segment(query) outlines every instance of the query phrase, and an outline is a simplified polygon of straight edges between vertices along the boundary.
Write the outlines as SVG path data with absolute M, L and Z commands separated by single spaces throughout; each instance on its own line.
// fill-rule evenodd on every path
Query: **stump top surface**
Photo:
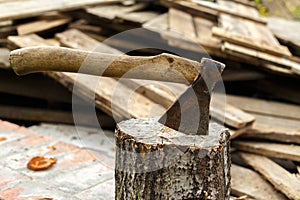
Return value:
M 229 134 L 227 129 L 215 123 L 210 123 L 209 128 L 209 135 L 188 135 L 165 126 L 158 122 L 158 117 L 153 118 L 133 119 L 127 120 L 117 124 L 117 129 L 119 130 L 119 134 L 125 134 L 126 139 L 133 138 L 137 142 L 141 142 L 145 144 L 154 145 L 162 145 L 171 144 L 183 146 L 192 146 L 203 149 L 220 145 L 220 143 L 223 143 L 225 139 Z

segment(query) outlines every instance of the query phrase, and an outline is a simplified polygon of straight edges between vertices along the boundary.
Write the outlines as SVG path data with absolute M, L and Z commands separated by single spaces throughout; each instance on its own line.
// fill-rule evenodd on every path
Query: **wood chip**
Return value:
M 56 147 L 51 145 L 47 146 L 47 148 L 54 151 L 55 149 L 56 151 Z
M 38 171 L 45 170 L 49 168 L 55 164 L 57 160 L 54 158 L 46 158 L 42 156 L 35 156 L 37 157 L 33 157 L 27 164 L 27 168 L 34 171 Z

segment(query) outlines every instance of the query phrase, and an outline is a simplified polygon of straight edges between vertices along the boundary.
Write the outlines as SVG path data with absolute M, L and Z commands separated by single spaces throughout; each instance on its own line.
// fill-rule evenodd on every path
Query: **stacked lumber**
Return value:
M 64 47 L 120 55 L 126 53 L 130 55 L 153 55 L 167 51 L 184 52 L 184 57 L 199 61 L 203 57 L 211 57 L 226 64 L 227 68 L 222 76 L 228 93 L 226 97 L 227 102 L 223 101 L 225 95 L 213 92 L 211 107 L 211 120 L 223 123 L 230 130 L 233 150 L 232 181 L 232 199 L 299 199 L 300 143 L 300 106 L 299 86 L 300 59 L 294 51 L 290 51 L 278 34 L 267 26 L 268 20 L 260 17 L 252 1 L 242 0 L 227 1 L 220 0 L 216 2 L 196 0 L 188 1 L 159 0 L 154 3 L 145 2 L 134 3 L 109 0 L 75 1 L 51 1 L 51 5 L 37 1 L 27 0 L 14 10 L 4 9 L 0 14 L 0 98 L 0 118 L 34 123 L 41 122 L 74 124 L 74 116 L 71 111 L 74 104 L 79 111 L 75 113 L 76 125 L 97 126 L 113 129 L 116 122 L 126 119 L 159 116 L 187 89 L 188 85 L 144 80 L 118 79 L 63 72 L 50 72 L 18 77 L 9 69 L 8 55 L 10 51 L 19 48 L 44 45 Z M 14 1 L 0 1 L 0 8 L 16 5 Z M 110 37 L 128 29 L 126 37 Z M 96 119 L 87 111 L 91 107 L 96 108 Z M 132 28 L 142 28 L 137 31 L 130 31 Z

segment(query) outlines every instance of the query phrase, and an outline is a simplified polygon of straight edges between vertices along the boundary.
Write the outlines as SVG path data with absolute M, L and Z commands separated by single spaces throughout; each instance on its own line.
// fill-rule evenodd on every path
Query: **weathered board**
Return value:
M 272 143 L 262 142 L 242 141 L 233 141 L 232 143 L 233 147 L 239 150 L 257 154 L 275 158 L 286 159 L 300 162 L 300 145 L 286 144 Z
M 17 26 L 17 29 L 18 35 L 24 35 L 32 33 L 36 33 L 48 31 L 48 32 L 52 29 L 57 29 L 57 28 L 65 25 L 71 21 L 71 17 L 65 15 L 61 15 L 56 13 L 50 13 L 40 17 L 34 21 L 23 24 Z
M 276 55 L 291 56 L 291 54 L 286 46 L 281 46 L 275 37 L 272 33 L 267 27 L 266 25 L 258 24 L 252 21 L 247 20 L 234 17 L 230 15 L 225 14 L 221 14 L 219 18 L 219 22 L 220 26 L 213 29 L 213 35 L 220 37 L 223 40 L 236 44 L 258 50 Z
M 300 144 L 300 134 L 299 130 L 300 124 L 300 110 L 299 106 L 285 103 L 281 103 L 273 101 L 269 101 L 260 99 L 246 97 L 227 95 L 227 102 L 231 104 L 235 105 L 239 108 L 249 113 L 254 116 L 256 120 L 251 129 L 247 130 L 243 137 L 248 138 L 263 139 L 276 141 L 288 143 L 295 143 Z
M 85 9 L 87 13 L 88 13 L 97 17 L 109 20 L 116 20 L 116 18 L 117 16 L 136 11 L 141 10 L 147 7 L 147 4 L 139 3 L 128 6 L 124 6 L 119 4 L 109 5 L 98 6 Z
M 252 60 L 255 62 L 259 62 L 263 61 L 264 64 L 272 64 L 277 65 L 278 70 L 275 68 L 269 68 L 264 65 L 262 65 L 262 69 L 270 70 L 272 72 L 277 72 L 282 73 L 281 68 L 285 68 L 289 70 L 289 74 L 295 74 L 299 75 L 300 73 L 300 64 L 287 58 L 277 56 L 262 52 L 252 49 L 238 45 L 227 42 L 226 41 L 222 47 L 222 50 L 227 53 L 235 55 L 244 57 L 245 61 L 248 60 Z
M 252 154 L 247 154 L 244 153 L 240 154 L 243 160 L 249 165 L 257 171 L 278 190 L 282 192 L 284 194 L 290 199 L 297 200 L 300 198 L 300 179 L 298 178 L 294 175 L 290 173 L 280 166 L 271 160 L 265 157 Z
M 274 117 L 270 116 L 255 114 L 252 113 L 256 120 L 251 129 L 247 130 L 247 131 L 244 136 L 244 137 L 251 138 L 271 140 L 280 142 L 300 144 L 300 141 L 299 120 L 295 120 L 291 119 Z
M 300 106 L 299 106 L 292 104 L 285 103 L 272 101 L 269 101 L 261 99 L 253 98 L 238 96 L 231 95 L 227 95 L 226 97 L 228 102 L 245 111 L 252 113 L 256 113 L 269 116 L 280 117 L 290 119 L 296 119 L 300 120 Z M 300 121 L 299 124 L 300 126 Z
M 212 30 L 213 36 L 215 36 L 225 41 L 250 48 L 260 51 L 272 54 L 279 56 L 291 56 L 291 54 L 287 48 L 288 47 L 280 46 L 275 46 L 266 44 L 262 45 L 264 42 L 253 38 L 250 35 L 250 37 L 235 33 L 231 32 L 231 31 L 224 28 L 214 27 Z M 236 23 L 239 24 L 243 24 L 241 23 Z
M 245 196 L 260 200 L 269 199 L 276 200 L 282 200 L 286 199 L 283 195 L 274 189 L 273 186 L 260 176 L 260 175 L 253 171 L 249 169 L 233 164 L 231 166 L 231 195 L 240 196 Z
M 217 21 L 218 11 L 217 11 L 213 9 L 204 7 L 196 4 L 189 1 L 185 1 L 181 0 L 180 1 L 166 0 L 160 0 L 160 3 L 165 6 L 171 8 L 179 9 L 180 10 L 184 10 L 189 13 L 193 15 L 194 15 L 207 18 L 214 21 Z
M 212 48 L 221 49 L 221 40 L 215 37 L 213 37 L 212 32 L 212 28 L 217 25 L 216 23 L 210 20 L 200 17 L 194 17 L 194 24 L 196 31 L 197 36 L 197 40 L 199 43 L 203 45 L 205 42 L 205 46 L 209 46 Z
M 170 7 L 168 16 L 169 18 L 169 25 L 170 31 L 172 31 L 180 34 L 185 37 L 189 40 L 193 40 L 196 36 L 196 32 L 195 27 L 193 22 L 193 18 L 190 14 L 183 11 L 171 8 Z
M 19 19 L 29 17 L 37 16 L 49 11 L 64 11 L 73 10 L 81 8 L 85 6 L 90 6 L 110 3 L 121 2 L 117 0 L 79 0 L 75 1 L 65 0 L 46 0 L 48 1 L 42 0 L 26 0 L 26 3 L 24 0 L 21 5 L 19 1 L 14 1 L 0 2 L 0 21 L 9 20 Z
M 192 0 L 192 2 L 198 3 L 196 4 L 205 8 L 209 8 L 214 10 L 222 14 L 231 14 L 229 15 L 236 17 L 234 18 L 246 19 L 258 23 L 262 24 L 266 24 L 266 22 L 263 18 L 259 16 L 259 14 L 255 8 L 242 4 L 230 1 L 219 0 L 215 3 L 207 1 L 197 0 Z

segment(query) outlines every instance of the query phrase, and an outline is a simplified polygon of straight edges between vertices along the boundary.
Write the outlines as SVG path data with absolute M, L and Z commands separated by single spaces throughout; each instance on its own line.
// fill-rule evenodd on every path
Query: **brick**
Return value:
M 19 195 L 25 190 L 23 188 L 13 187 L 0 192 L 0 197 L 5 200 L 17 200 Z
M 114 170 L 111 168 L 109 168 L 100 163 L 91 163 L 90 165 L 74 170 L 69 171 L 64 173 L 60 173 L 54 178 L 50 180 L 52 186 L 54 186 L 65 192 L 73 193 L 74 194 L 79 192 L 77 191 L 82 191 L 93 186 L 111 179 L 113 179 L 114 175 Z
M 29 180 L 30 178 L 23 175 L 21 173 L 17 172 L 5 167 L 1 167 L 0 174 L 0 192 L 1 190 L 1 189 L 6 187 L 12 182 L 16 180 Z
M 1 150 L 0 153 L 0 158 L 6 156 L 13 155 L 11 154 L 16 154 L 28 151 L 29 149 L 33 149 L 41 147 L 41 146 L 50 144 L 51 142 L 55 142 L 55 140 L 45 136 L 39 135 L 30 135 L 30 136 L 18 138 L 18 139 L 8 142 L 0 143 Z
M 17 125 L 6 121 L 0 120 L 0 131 L 14 131 L 20 128 L 21 127 Z
M 0 137 L 5 137 L 8 139 L 0 142 L 0 157 L 1 161 L 0 166 L 0 198 L 7 200 L 35 200 L 43 198 L 64 199 L 71 199 L 75 200 L 84 199 L 112 199 L 111 196 L 113 194 L 114 160 L 113 156 L 108 156 L 109 149 L 104 148 L 98 152 L 78 147 L 58 140 L 50 137 L 39 134 L 24 127 L 22 127 L 6 122 L 0 120 Z M 38 172 L 29 170 L 26 166 L 28 161 L 33 157 L 39 155 L 56 158 L 57 162 L 54 166 L 47 170 Z M 103 195 L 96 191 L 100 186 L 106 190 L 101 189 Z M 49 145 L 56 149 L 48 148 Z M 94 195 L 100 194 L 99 198 Z M 87 194 L 87 198 L 83 197 Z
M 92 200 L 106 200 L 115 199 L 115 182 L 113 178 L 97 185 L 81 192 L 75 196 L 79 199 Z
M 0 197 L 1 197 L 6 200 L 39 200 L 42 198 L 51 198 L 56 200 L 65 199 L 70 199 L 70 194 L 66 193 L 63 192 L 54 187 L 49 186 L 49 185 L 46 180 L 42 181 L 24 180 L 20 180 L 14 185 L 13 185 L 9 188 L 7 188 L 0 192 Z

